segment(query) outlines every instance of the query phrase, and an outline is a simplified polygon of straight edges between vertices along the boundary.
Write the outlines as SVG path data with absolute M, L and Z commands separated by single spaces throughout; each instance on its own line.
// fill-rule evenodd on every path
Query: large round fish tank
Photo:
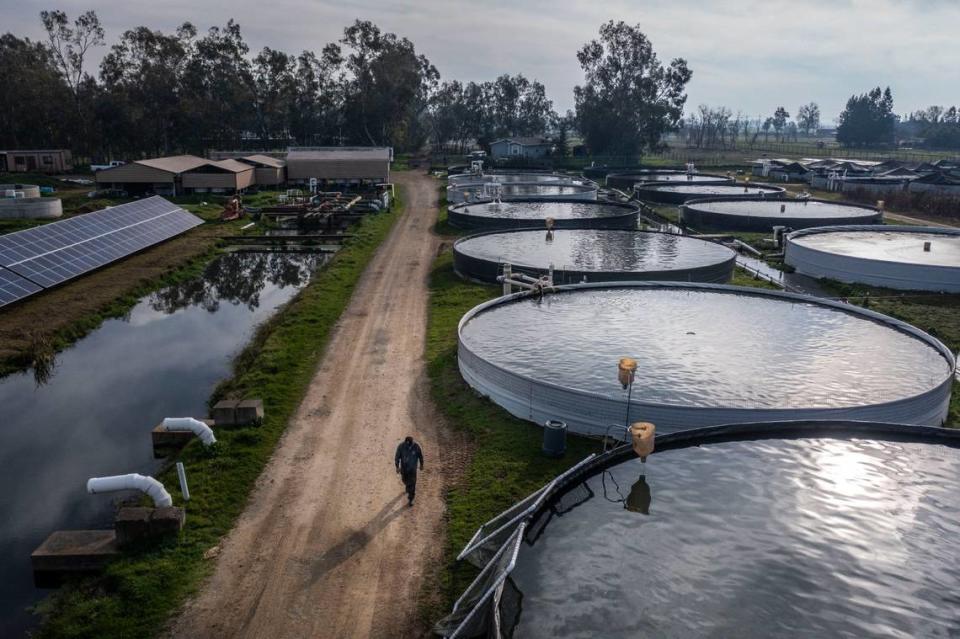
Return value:
M 564 481 L 530 518 L 498 604 L 502 636 L 533 638 L 734 637 L 749 639 L 772 637 L 953 637 L 958 630 L 957 593 L 960 589 L 960 557 L 954 541 L 960 536 L 960 430 L 858 422 L 791 422 L 721 426 L 657 437 L 655 452 L 643 464 L 627 446 L 597 458 Z
M 522 229 L 483 233 L 460 239 L 453 246 L 454 264 L 456 271 L 465 278 L 486 282 L 495 283 L 503 271 L 503 265 L 509 263 L 513 271 L 537 277 L 547 274 L 552 268 L 554 284 L 589 282 L 657 280 L 724 283 L 731 279 L 737 253 L 722 245 L 681 235 L 634 230 L 564 229 L 551 232 L 540 229 Z
M 785 248 L 785 262 L 799 273 L 813 277 L 898 289 L 960 293 L 960 230 L 937 227 L 891 226 L 841 226 L 797 231 L 787 236 Z
M 882 211 L 876 207 L 824 200 L 808 199 L 792 199 L 770 200 L 753 197 L 738 197 L 722 199 L 707 198 L 688 201 L 681 207 L 680 218 L 684 224 L 700 229 L 711 230 L 728 230 L 754 232 L 770 232 L 774 226 L 781 226 L 793 229 L 802 229 L 814 227 L 859 224 L 882 224 Z
M 548 218 L 552 219 L 555 228 L 608 228 L 631 229 L 637 228 L 639 209 L 636 205 L 610 202 L 547 200 L 528 199 L 510 201 L 467 203 L 448 207 L 448 223 L 457 228 L 482 230 L 520 228 L 546 228 Z
M 527 293 L 510 295 L 476 306 L 459 323 L 459 369 L 469 385 L 517 417 L 542 425 L 547 420 L 564 420 L 572 432 L 602 436 L 612 426 L 634 420 L 652 421 L 664 432 L 726 423 L 799 419 L 852 419 L 938 426 L 947 418 L 955 365 L 954 356 L 939 340 L 901 321 L 852 305 L 795 294 L 715 284 L 637 282 L 617 284 L 585 284 L 559 287 L 541 298 Z M 633 357 L 638 363 L 635 384 L 625 389 L 618 380 L 618 360 Z
M 594 184 L 578 180 L 556 181 L 518 182 L 484 181 L 459 183 L 447 187 L 447 198 L 450 203 L 474 202 L 497 199 L 504 200 L 529 199 L 578 200 L 590 201 L 597 200 L 598 187 Z
M 562 174 L 538 172 L 515 172 L 509 173 L 489 172 L 477 175 L 469 173 L 449 176 L 448 181 L 450 185 L 458 185 L 477 183 L 481 184 L 485 182 L 512 183 L 546 183 L 565 182 L 579 184 L 594 184 L 589 180 Z
M 628 190 L 632 190 L 636 184 L 647 183 L 662 183 L 700 185 L 698 184 L 731 184 L 735 182 L 734 177 L 713 174 L 699 173 L 690 173 L 678 170 L 643 170 L 637 171 L 607 174 L 605 183 L 608 187 Z
M 730 184 L 726 183 L 706 184 L 661 183 L 654 182 L 638 184 L 634 190 L 634 195 L 641 200 L 665 204 L 682 204 L 688 200 L 708 198 L 713 199 L 724 199 L 749 197 L 758 198 L 782 198 L 785 194 L 785 188 L 769 185 L 758 185 L 746 183 Z

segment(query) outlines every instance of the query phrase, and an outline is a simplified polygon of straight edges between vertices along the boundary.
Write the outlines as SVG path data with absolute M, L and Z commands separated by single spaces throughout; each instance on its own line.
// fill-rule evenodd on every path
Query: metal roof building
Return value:
M 254 177 L 255 183 L 259 186 L 270 186 L 283 184 L 286 180 L 286 162 L 277 158 L 260 154 L 255 154 L 236 158 L 236 160 L 254 167 Z
M 164 195 L 178 195 L 195 192 L 223 192 L 230 193 L 242 190 L 254 184 L 254 167 L 234 160 L 213 161 L 190 155 L 180 155 L 135 161 L 124 165 L 98 171 L 95 177 L 98 187 L 121 189 L 133 194 L 154 193 Z
M 390 164 L 393 158 L 393 149 L 389 147 L 290 147 L 286 160 L 287 180 L 293 182 L 308 182 L 312 177 L 321 182 L 358 183 L 365 182 L 389 183 L 390 173 Z
M 37 150 L 0 150 L 0 172 L 35 172 L 52 173 L 68 171 L 73 168 L 73 164 L 71 151 L 66 149 L 41 149 Z

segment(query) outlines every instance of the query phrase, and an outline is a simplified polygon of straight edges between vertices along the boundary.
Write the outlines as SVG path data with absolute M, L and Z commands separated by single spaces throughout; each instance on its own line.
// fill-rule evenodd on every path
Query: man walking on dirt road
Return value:
M 412 506 L 415 498 L 417 477 L 417 466 L 419 461 L 419 469 L 423 471 L 423 457 L 421 447 L 415 442 L 411 436 L 407 436 L 397 447 L 395 455 L 395 466 L 406 488 L 408 499 L 408 505 Z

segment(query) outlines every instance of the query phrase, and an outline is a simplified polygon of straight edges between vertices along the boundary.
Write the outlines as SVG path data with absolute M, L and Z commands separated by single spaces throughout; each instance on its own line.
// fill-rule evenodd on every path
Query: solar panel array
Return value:
M 0 237 L 0 306 L 4 305 L 66 281 L 184 232 L 203 223 L 201 219 L 160 197 L 155 196 L 142 200 L 9 234 Z
M 11 271 L 0 268 L 0 307 L 43 290 L 41 287 Z

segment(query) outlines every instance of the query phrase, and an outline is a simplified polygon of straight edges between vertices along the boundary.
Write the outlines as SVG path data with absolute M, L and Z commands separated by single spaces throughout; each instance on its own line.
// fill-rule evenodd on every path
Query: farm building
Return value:
M 286 164 L 284 160 L 278 159 L 270 156 L 258 154 L 235 158 L 236 160 L 243 163 L 254 167 L 254 181 L 259 186 L 270 186 L 283 184 L 286 180 Z
M 57 173 L 68 171 L 73 168 L 72 155 L 70 150 L 62 149 L 50 149 L 46 150 L 0 150 L 0 173 L 32 172 Z
M 254 183 L 254 167 L 234 160 L 213 161 L 190 155 L 182 155 L 134 161 L 124 165 L 98 171 L 95 177 L 98 189 L 120 189 L 132 194 L 154 193 L 160 195 L 179 195 L 196 192 L 231 193 L 241 191 Z
M 495 159 L 502 158 L 537 158 L 546 156 L 551 152 L 553 145 L 549 140 L 541 137 L 516 137 L 497 140 L 490 144 L 491 157 Z
M 800 162 L 787 159 L 764 159 L 754 161 L 752 167 L 752 174 L 756 176 L 766 177 L 774 181 L 800 181 L 805 179 L 810 170 Z
M 922 192 L 932 193 L 940 195 L 960 196 L 960 174 L 945 172 L 932 173 L 911 181 L 908 191 L 917 193 Z
M 291 147 L 287 154 L 286 163 L 287 181 L 302 184 L 308 183 L 312 178 L 321 183 L 354 184 L 369 183 L 388 183 L 390 176 L 390 164 L 393 158 L 393 150 L 389 147 Z
M 876 194 L 882 194 L 906 190 L 907 186 L 911 179 L 903 177 L 880 177 L 876 176 L 858 177 L 842 176 L 829 180 L 828 189 L 845 193 L 856 192 L 864 192 Z
M 236 160 L 229 159 L 218 161 L 207 161 L 203 164 L 187 171 L 182 174 L 182 183 L 185 193 L 230 193 L 241 192 L 245 189 L 255 184 L 255 170 L 253 166 Z

